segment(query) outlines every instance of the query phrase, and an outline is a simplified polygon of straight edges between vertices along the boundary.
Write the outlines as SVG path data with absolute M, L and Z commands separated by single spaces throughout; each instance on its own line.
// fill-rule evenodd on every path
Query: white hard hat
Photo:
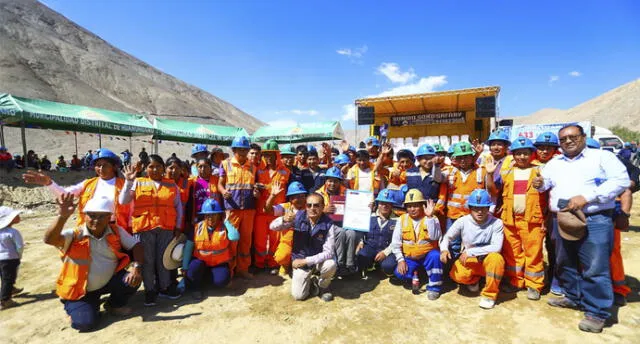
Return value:
M 93 198 L 88 201 L 85 206 L 83 211 L 86 213 L 88 212 L 97 213 L 113 213 L 114 203 L 113 201 L 109 199 L 104 197 L 98 198 Z

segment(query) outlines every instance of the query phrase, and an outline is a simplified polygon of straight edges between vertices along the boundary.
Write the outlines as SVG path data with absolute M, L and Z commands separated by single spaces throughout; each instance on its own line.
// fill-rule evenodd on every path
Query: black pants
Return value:
M 7 300 L 11 298 L 11 293 L 17 278 L 17 272 L 20 261 L 19 259 L 11 259 L 7 260 L 0 260 L 0 277 L 1 281 L 0 296 L 0 300 L 3 301 Z

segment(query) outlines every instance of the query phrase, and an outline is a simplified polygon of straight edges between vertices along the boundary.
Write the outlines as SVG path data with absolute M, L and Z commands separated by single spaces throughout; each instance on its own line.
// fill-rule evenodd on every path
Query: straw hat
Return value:
M 0 206 L 0 229 L 8 227 L 15 218 L 17 216 L 22 212 L 20 210 L 16 210 L 12 208 L 4 206 Z
M 184 245 L 187 237 L 182 233 L 179 237 L 174 237 L 168 245 L 164 252 L 163 257 L 163 264 L 165 268 L 169 270 L 173 270 L 181 266 L 182 262 Z

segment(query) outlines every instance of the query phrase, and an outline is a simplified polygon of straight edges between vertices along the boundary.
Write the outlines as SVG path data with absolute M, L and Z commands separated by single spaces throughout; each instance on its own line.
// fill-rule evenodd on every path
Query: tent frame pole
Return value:
M 23 151 L 23 158 L 25 162 L 25 168 L 26 166 L 27 149 L 26 138 L 26 134 L 25 123 L 23 119 L 21 122 L 21 136 Z
M 0 124 L 0 146 L 5 146 L 4 128 L 4 125 Z
M 75 152 L 77 158 L 78 155 L 78 148 L 77 133 L 78 132 L 74 131 L 74 135 L 75 147 Z

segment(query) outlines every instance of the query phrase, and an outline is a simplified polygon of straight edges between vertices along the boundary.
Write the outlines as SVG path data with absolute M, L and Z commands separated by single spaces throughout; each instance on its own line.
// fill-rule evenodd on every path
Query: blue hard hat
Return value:
M 380 141 L 375 137 L 368 137 L 365 141 L 366 143 L 371 145 L 374 146 L 381 147 Z
M 325 177 L 328 178 L 336 178 L 342 180 L 343 178 L 342 174 L 340 169 L 336 167 L 330 167 L 325 173 Z
M 599 149 L 601 148 L 601 146 L 599 142 L 593 138 L 587 138 L 586 140 L 586 144 L 588 148 Z
M 231 146 L 231 148 L 251 149 L 250 148 L 250 143 L 248 138 L 244 136 L 238 136 L 233 139 Z
M 302 183 L 295 181 L 288 186 L 286 196 L 291 196 L 301 194 L 306 194 L 307 192 Z
M 0 150 L 7 150 L 6 147 L 2 146 L 0 146 Z
M 558 147 L 559 145 L 558 137 L 553 133 L 551 132 L 544 132 L 538 136 L 533 144 L 535 145 L 533 146 L 544 145 L 553 146 Z
M 344 154 L 340 154 L 334 158 L 334 164 L 342 165 L 344 164 L 348 164 L 350 161 L 349 157 L 346 154 L 342 153 Z
M 316 147 L 310 144 L 308 146 L 307 144 L 307 149 L 308 153 L 317 152 L 317 151 Z
M 416 155 L 416 157 L 418 157 L 426 155 L 436 155 L 436 151 L 435 150 L 431 145 L 427 144 L 422 144 L 418 149 Z
M 356 152 L 357 150 L 355 146 L 351 145 L 350 144 L 347 151 L 349 151 Z
M 467 206 L 480 207 L 489 207 L 493 205 L 490 194 L 484 189 L 475 189 L 470 195 L 467 202 Z
M 506 143 L 507 145 L 511 144 L 508 135 L 504 132 L 500 130 L 498 130 L 491 133 L 491 134 L 486 142 L 488 144 L 489 144 L 493 141 L 502 141 Z
M 631 143 L 629 142 L 625 142 L 624 145 L 624 147 L 631 147 Z
M 451 144 L 453 145 L 450 145 L 448 149 L 447 154 L 452 155 L 454 152 L 456 144 Z
M 382 202 L 393 203 L 393 204 L 397 203 L 393 196 L 392 192 L 390 190 L 385 188 L 386 189 L 381 190 L 375 200 L 377 202 Z
M 536 150 L 536 148 L 533 143 L 532 141 L 525 137 L 517 137 L 511 144 L 510 149 L 512 152 L 519 149 L 525 149 Z
M 212 198 L 207 198 L 204 202 L 201 207 L 201 211 L 197 214 L 203 215 L 210 214 L 217 214 L 224 213 L 224 210 L 218 201 Z
M 194 157 L 196 154 L 204 152 L 208 153 L 207 146 L 203 144 L 195 144 L 192 148 L 191 153 L 191 157 Z
M 95 154 L 93 154 L 91 163 L 94 164 L 99 159 L 106 159 L 111 160 L 113 164 L 117 165 L 121 165 L 121 161 L 119 157 L 114 153 L 108 149 L 104 148 L 99 148 L 101 149 L 96 150 Z

